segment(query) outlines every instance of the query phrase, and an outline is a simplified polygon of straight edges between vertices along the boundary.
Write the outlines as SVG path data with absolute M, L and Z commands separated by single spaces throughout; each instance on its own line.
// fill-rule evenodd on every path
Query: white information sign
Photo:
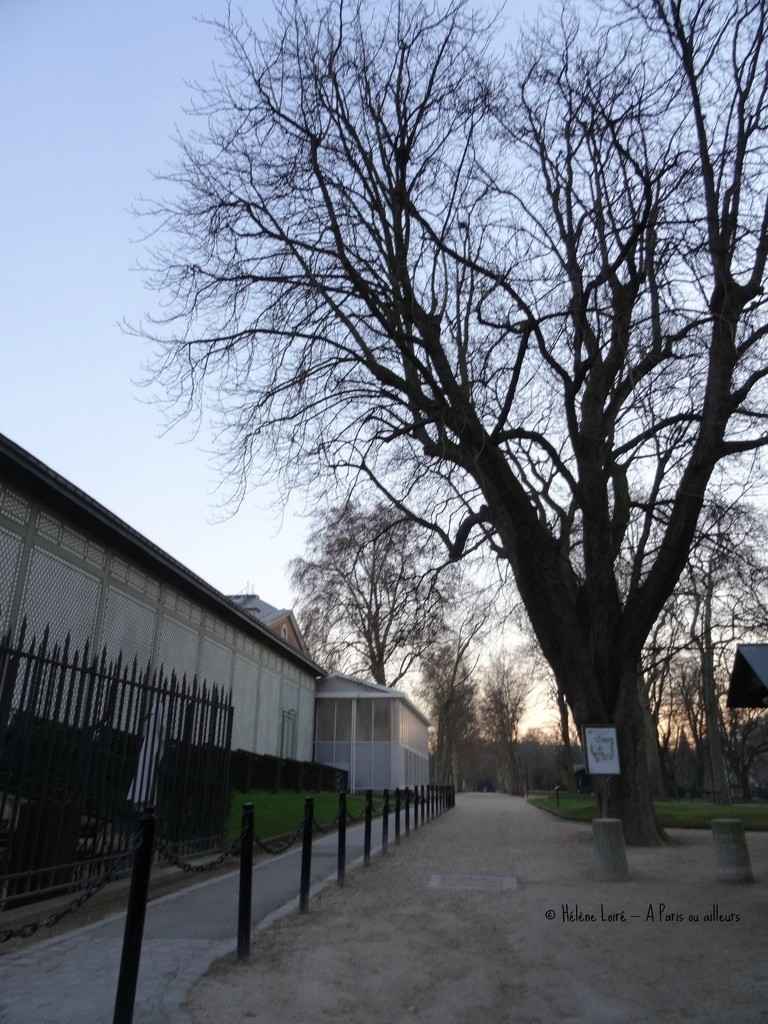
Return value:
M 586 757 L 587 769 L 590 775 L 616 775 L 620 774 L 617 736 L 615 727 L 607 726 L 584 726 L 584 749 Z

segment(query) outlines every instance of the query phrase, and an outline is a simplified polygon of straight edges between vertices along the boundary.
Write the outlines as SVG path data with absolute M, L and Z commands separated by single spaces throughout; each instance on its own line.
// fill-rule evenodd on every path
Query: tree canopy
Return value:
M 315 513 L 305 555 L 291 560 L 288 567 L 292 586 L 298 596 L 296 610 L 304 638 L 315 659 L 336 670 L 364 674 L 380 685 L 396 686 L 443 635 L 446 613 L 455 600 L 458 574 L 453 566 L 438 576 L 435 570 L 436 557 L 431 536 L 383 502 L 367 509 L 352 501 Z
M 454 558 L 483 547 L 509 565 L 537 637 L 577 722 L 616 723 L 624 768 L 604 810 L 622 816 L 629 841 L 655 841 L 637 675 L 644 641 L 684 567 L 715 465 L 747 455 L 766 444 L 767 319 L 764 283 L 768 246 L 766 0 L 623 0 L 581 8 L 565 3 L 504 53 L 492 45 L 497 24 L 464 1 L 397 0 L 374 4 L 323 0 L 314 7 L 287 2 L 278 7 L 273 27 L 257 32 L 235 15 L 216 26 L 224 55 L 213 82 L 198 92 L 199 134 L 182 138 L 168 198 L 150 205 L 163 241 L 155 250 L 149 281 L 168 296 L 168 318 L 141 329 L 159 343 L 155 377 L 182 413 L 211 396 L 222 419 L 221 443 L 243 487 L 259 472 L 275 472 L 288 484 L 310 485 L 330 473 L 351 487 L 367 483 L 401 512 L 433 530 Z

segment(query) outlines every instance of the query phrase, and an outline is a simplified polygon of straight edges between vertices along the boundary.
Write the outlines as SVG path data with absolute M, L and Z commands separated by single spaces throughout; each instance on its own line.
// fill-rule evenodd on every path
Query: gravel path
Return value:
M 710 832 L 674 831 L 674 846 L 628 850 L 630 881 L 600 884 L 593 880 L 591 827 L 564 821 L 532 807 L 523 800 L 499 795 L 460 795 L 456 807 L 364 868 L 349 872 L 344 890 L 331 885 L 313 900 L 309 914 L 288 916 L 255 936 L 249 965 L 220 961 L 193 987 L 185 1007 L 197 1024 L 363 1024 L 376 1023 L 539 1024 L 562 1020 L 576 1024 L 639 1024 L 646 1021 L 768 1024 L 768 833 L 748 835 L 755 885 L 731 885 L 717 881 Z

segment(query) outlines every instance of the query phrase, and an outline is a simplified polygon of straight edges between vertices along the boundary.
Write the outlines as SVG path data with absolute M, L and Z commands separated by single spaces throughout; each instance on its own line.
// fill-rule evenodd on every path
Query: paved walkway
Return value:
M 595 883 L 590 826 L 564 822 L 511 797 L 476 794 L 460 797 L 456 807 L 366 870 L 356 872 L 342 892 L 329 886 L 305 918 L 287 917 L 257 938 L 248 967 L 220 964 L 195 987 L 188 1005 L 195 1024 L 370 1024 L 539 1024 L 646 1024 L 650 1021 L 672 1024 L 766 1024 L 768 1020 L 768 834 L 750 834 L 749 843 L 756 884 L 734 885 L 718 882 L 710 832 L 675 832 L 676 846 L 628 850 L 629 882 Z
M 630 881 L 598 884 L 593 880 L 591 828 L 559 820 L 512 797 L 476 794 L 459 797 L 456 807 L 395 846 L 391 828 L 389 854 L 349 873 L 343 890 L 332 884 L 314 892 L 309 914 L 280 916 L 295 900 L 299 873 L 297 852 L 258 865 L 254 877 L 254 926 L 274 916 L 278 919 L 255 935 L 249 965 L 234 963 L 237 876 L 232 874 L 149 904 L 134 1021 L 138 1024 L 259 1024 L 363 1024 L 375 1016 L 378 1023 L 545 1024 L 558 1019 L 577 1024 L 639 1024 L 645 1021 L 768 1024 L 768 834 L 749 834 L 749 846 L 756 883 L 738 886 L 717 882 L 710 833 L 675 832 L 675 846 L 628 850 Z M 110 1024 L 125 916 L 119 916 L 0 957 L 0 1023 L 5 1024 Z M 314 881 L 335 877 L 335 835 L 315 843 Z M 361 849 L 361 828 L 347 834 L 351 861 Z M 215 959 L 224 958 L 199 982 Z
M 123 910 L 94 923 L 48 940 L 35 942 L 0 957 L 0 1024 L 104 1024 L 112 1021 L 126 915 Z M 180 1007 L 190 988 L 215 959 L 231 954 L 236 949 L 239 872 L 235 871 L 148 902 L 134 1017 L 134 1024 L 189 1024 L 190 1018 Z M 253 928 L 261 927 L 298 907 L 301 843 L 286 854 L 260 861 L 254 868 L 252 911 Z M 337 874 L 337 837 L 335 833 L 313 843 L 312 885 L 315 890 Z M 363 827 L 357 826 L 347 830 L 347 858 L 350 865 L 363 855 Z M 382 824 L 375 820 L 373 836 L 377 837 Z

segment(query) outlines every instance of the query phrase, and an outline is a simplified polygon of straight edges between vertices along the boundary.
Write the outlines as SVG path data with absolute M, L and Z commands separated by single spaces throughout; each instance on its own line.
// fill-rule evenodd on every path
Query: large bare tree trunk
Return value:
M 642 672 L 639 676 L 640 692 L 640 698 L 645 725 L 646 739 L 645 738 L 651 789 L 654 799 L 665 799 L 668 795 L 668 789 L 661 758 L 661 751 L 659 745 L 657 724 L 652 713 L 647 697 Z
M 609 786 L 606 813 L 608 817 L 620 817 L 624 824 L 625 841 L 631 845 L 657 845 L 666 839 L 657 823 L 654 810 L 651 777 L 648 767 L 648 737 L 646 720 L 638 691 L 636 666 L 627 668 L 621 691 L 622 696 L 616 719 L 621 774 Z
M 575 788 L 575 777 L 573 755 L 570 734 L 570 719 L 567 701 L 559 686 L 556 690 L 556 701 L 558 709 L 561 740 L 564 750 L 564 755 L 566 762 L 566 766 L 568 773 L 568 782 L 569 788 Z
M 712 635 L 712 618 L 713 584 L 710 564 L 703 600 L 703 627 L 700 642 L 700 655 L 704 711 L 708 746 L 713 798 L 725 804 L 731 804 L 731 797 L 722 745 L 721 722 L 714 667 L 714 647 Z

